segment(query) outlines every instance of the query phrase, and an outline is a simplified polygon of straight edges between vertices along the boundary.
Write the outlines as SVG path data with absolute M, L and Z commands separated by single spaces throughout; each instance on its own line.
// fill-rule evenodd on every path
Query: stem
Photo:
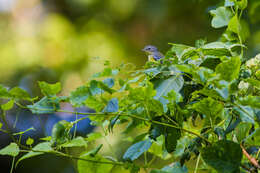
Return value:
M 13 173 L 14 166 L 15 164 L 14 165 L 15 161 L 15 157 L 13 157 L 12 162 L 10 173 Z
M 118 113 L 117 112 L 111 113 L 85 113 L 69 111 L 65 110 L 59 110 L 61 109 L 55 111 L 57 112 L 61 112 L 74 114 L 76 113 L 81 115 L 96 116 L 112 116 L 117 115 L 126 116 L 137 119 L 148 122 L 156 124 L 165 126 L 174 128 L 179 129 L 183 131 L 194 135 L 200 138 L 209 143 L 212 143 L 209 140 L 202 136 L 194 132 L 187 129 L 185 129 L 180 127 L 165 123 L 153 120 L 151 120 L 141 117 L 134 115 Z M 27 106 L 19 105 L 23 107 L 23 108 L 30 109 L 45 111 L 54 111 L 51 109 L 47 109 L 31 108 L 25 107 Z M 85 117 L 78 119 L 79 120 L 73 122 L 72 124 L 77 123 L 77 122 L 87 118 L 89 117 Z
M 78 113 L 76 112 L 75 116 L 76 114 L 76 118 L 75 122 L 76 120 L 75 127 L 73 137 L 74 139 L 76 137 L 77 125 L 78 120 L 77 122 L 78 118 Z M 75 110 L 75 109 L 74 108 L 74 110 Z
M 247 157 L 251 164 L 255 166 L 257 169 L 260 169 L 260 166 L 255 158 L 250 156 L 243 146 L 242 145 L 241 143 L 240 146 L 242 149 L 243 154 Z
M 197 173 L 199 163 L 200 159 L 200 154 L 199 154 L 197 159 L 195 168 L 194 173 Z

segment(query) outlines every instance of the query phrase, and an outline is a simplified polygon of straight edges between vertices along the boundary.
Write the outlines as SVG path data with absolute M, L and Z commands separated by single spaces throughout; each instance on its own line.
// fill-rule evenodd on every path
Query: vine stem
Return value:
M 57 112 L 69 113 L 74 114 L 87 115 L 89 115 L 85 117 L 79 119 L 71 123 L 73 123 L 73 124 L 78 122 L 89 117 L 88 116 L 92 116 L 94 116 L 92 115 L 99 116 L 112 116 L 116 115 L 127 116 L 132 118 L 141 120 L 146 122 L 150 122 L 151 123 L 165 126 L 170 127 L 181 130 L 188 133 L 192 134 L 202 139 L 210 144 L 212 143 L 206 138 L 190 130 L 170 124 L 157 121 L 149 119 L 148 119 L 134 115 L 128 114 L 116 113 L 118 112 L 110 113 L 98 113 L 100 112 L 94 113 L 85 113 L 70 111 L 58 109 L 59 110 L 54 110 Z M 16 104 L 19 106 L 19 105 L 23 107 L 24 108 L 28 109 L 32 109 L 42 111 L 54 111 L 51 109 L 45 109 L 33 108 L 29 108 L 25 106 L 18 104 L 20 105 Z
M 242 145 L 241 143 L 240 146 L 242 150 L 243 153 L 251 163 L 252 164 L 258 169 L 260 169 L 260 166 L 255 158 L 250 156 L 243 146 Z

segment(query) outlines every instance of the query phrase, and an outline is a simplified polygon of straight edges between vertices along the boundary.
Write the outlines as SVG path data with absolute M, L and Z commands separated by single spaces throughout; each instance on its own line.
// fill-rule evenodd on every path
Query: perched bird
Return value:
M 165 57 L 164 56 L 164 55 L 158 51 L 156 47 L 151 45 L 146 45 L 144 49 L 141 50 L 147 53 L 146 54 L 148 55 L 148 60 L 151 61 L 157 61 Z

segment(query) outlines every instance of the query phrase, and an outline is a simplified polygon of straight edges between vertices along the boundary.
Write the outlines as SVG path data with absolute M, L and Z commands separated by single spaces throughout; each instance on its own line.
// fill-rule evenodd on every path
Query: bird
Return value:
M 160 51 L 159 53 L 158 49 L 154 46 L 150 45 L 145 46 L 142 50 L 143 51 L 148 55 L 148 60 L 151 61 L 157 61 L 165 57 L 164 56 Z

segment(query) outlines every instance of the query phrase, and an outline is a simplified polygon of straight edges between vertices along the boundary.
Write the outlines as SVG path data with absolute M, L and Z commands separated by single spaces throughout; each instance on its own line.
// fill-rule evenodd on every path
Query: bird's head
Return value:
M 151 45 L 148 45 L 146 46 L 141 50 L 147 53 L 151 54 L 158 51 L 156 47 Z

